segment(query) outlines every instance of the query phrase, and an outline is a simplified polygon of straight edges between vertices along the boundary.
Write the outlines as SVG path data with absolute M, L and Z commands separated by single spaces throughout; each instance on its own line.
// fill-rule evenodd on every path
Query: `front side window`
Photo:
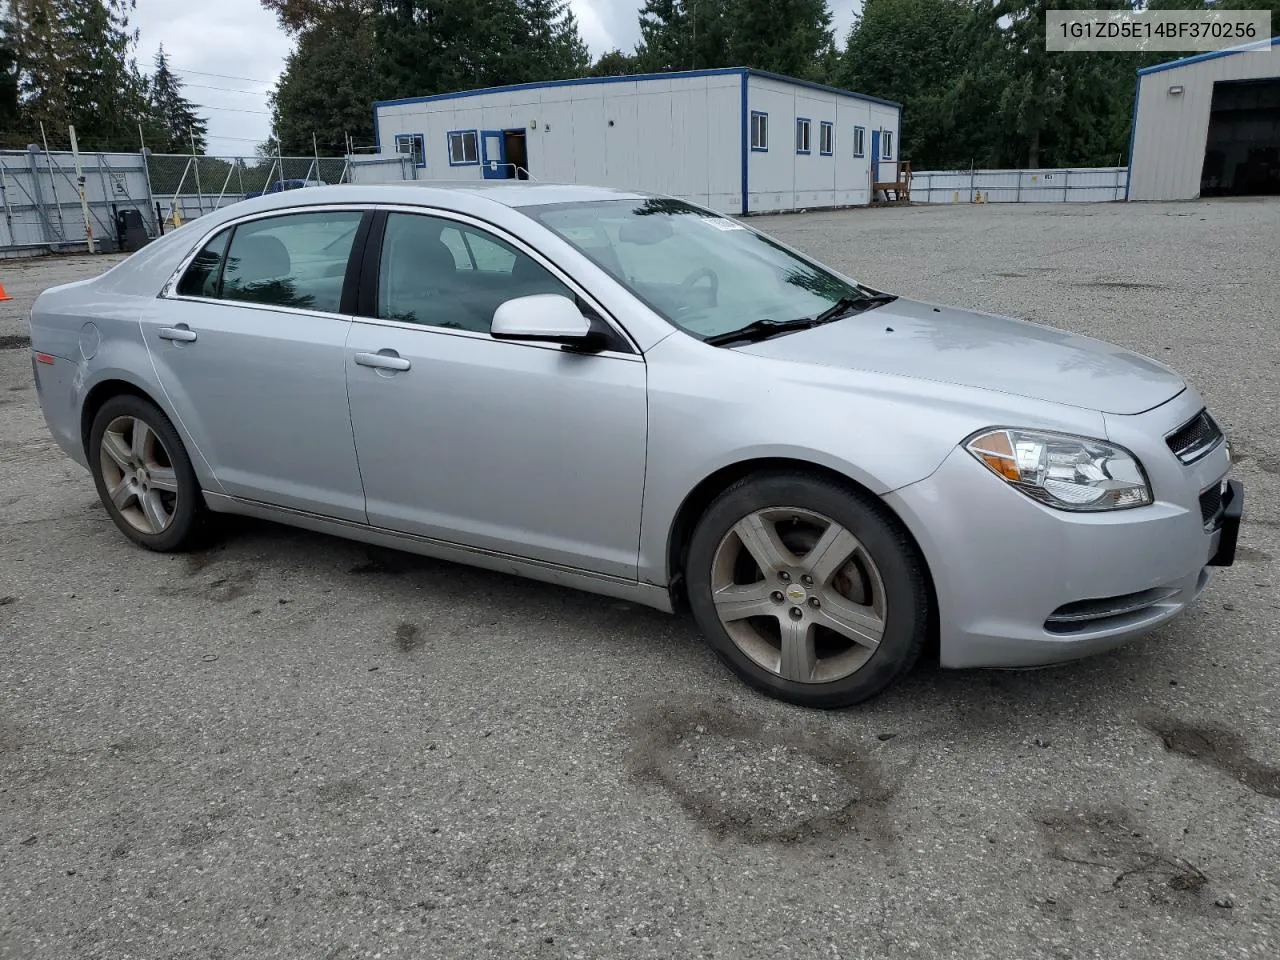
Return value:
M 178 296 L 213 298 L 217 296 L 223 258 L 232 230 L 224 230 L 206 244 L 188 266 L 178 284 L 176 291 Z
M 574 298 L 574 294 L 535 260 L 496 236 L 450 220 L 418 214 L 390 213 L 387 217 L 380 264 L 377 316 L 381 319 L 488 333 L 496 308 L 508 300 L 528 295 L 550 293 Z
M 758 151 L 768 151 L 768 113 L 756 111 L 751 113 L 751 149 Z
M 834 151 L 834 125 L 830 122 L 822 122 L 820 126 L 820 151 L 821 155 L 831 156 Z
M 422 168 L 426 167 L 425 148 L 425 136 L 421 134 L 400 134 L 395 137 L 396 149 L 398 153 L 411 157 L 416 167 Z
M 884 130 L 881 137 L 882 147 L 882 159 L 892 159 L 893 155 L 893 135 L 892 131 Z
M 476 130 L 453 131 L 448 134 L 449 162 L 453 166 L 479 164 L 478 147 L 478 134 Z
M 761 319 L 783 321 L 815 316 L 844 296 L 856 296 L 863 291 L 811 261 L 804 259 L 738 222 L 676 199 L 618 200 L 524 207 L 522 212 L 541 223 L 583 252 L 671 324 L 702 338 L 724 333 Z
M 251 221 L 237 226 L 232 235 L 218 295 L 222 299 L 333 313 L 340 312 L 341 297 L 348 261 L 362 214 L 352 211 L 290 214 Z
M 861 158 L 865 156 L 865 127 L 861 126 L 854 126 L 854 136 L 853 140 L 854 144 L 853 156 L 856 158 Z
M 811 123 L 809 119 L 801 118 L 796 120 L 796 152 L 799 154 L 807 154 L 811 152 Z

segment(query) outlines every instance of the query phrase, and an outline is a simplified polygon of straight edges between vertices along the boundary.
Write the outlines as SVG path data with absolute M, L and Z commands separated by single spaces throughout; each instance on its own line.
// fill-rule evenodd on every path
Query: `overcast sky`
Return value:
M 219 0 L 215 3 L 196 4 L 178 0 L 138 0 L 133 22 L 140 32 L 138 56 L 142 68 L 148 71 L 158 46 L 163 42 L 173 67 L 186 84 L 186 95 L 209 121 L 209 152 L 227 155 L 252 154 L 255 145 L 268 137 L 270 128 L 267 94 L 278 78 L 293 42 L 256 0 Z M 637 11 L 642 0 L 570 0 L 583 36 L 594 58 L 616 47 L 630 53 L 638 39 Z M 834 14 L 836 41 L 842 45 L 858 0 L 828 0 Z

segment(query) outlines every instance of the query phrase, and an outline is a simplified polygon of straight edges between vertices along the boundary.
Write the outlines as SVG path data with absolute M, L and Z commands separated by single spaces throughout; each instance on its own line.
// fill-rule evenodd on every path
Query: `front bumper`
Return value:
M 1232 563 L 1243 502 L 1243 487 L 1237 481 L 1227 484 L 1217 516 L 1206 520 L 1200 509 L 1200 493 L 1222 483 L 1231 463 L 1226 443 L 1193 465 L 1185 466 L 1162 444 L 1167 421 L 1182 422 L 1199 397 L 1185 396 L 1139 417 L 1107 418 L 1110 437 L 1139 455 L 1151 479 L 1156 502 L 1143 507 L 1106 513 L 1070 513 L 1045 507 L 1011 488 L 958 447 L 931 477 L 888 494 L 885 499 L 909 527 L 923 551 L 933 577 L 939 617 L 941 663 L 945 667 L 1030 667 L 1062 662 L 1110 649 L 1165 624 L 1192 603 L 1209 584 L 1213 567 Z

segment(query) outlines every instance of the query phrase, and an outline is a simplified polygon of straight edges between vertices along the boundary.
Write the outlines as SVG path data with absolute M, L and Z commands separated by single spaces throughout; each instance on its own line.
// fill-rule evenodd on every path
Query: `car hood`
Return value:
M 1136 414 L 1162 404 L 1186 388 L 1179 374 L 1155 361 L 1107 343 L 1030 322 L 903 299 L 828 324 L 737 348 L 741 352 L 764 357 L 956 384 L 1117 414 Z

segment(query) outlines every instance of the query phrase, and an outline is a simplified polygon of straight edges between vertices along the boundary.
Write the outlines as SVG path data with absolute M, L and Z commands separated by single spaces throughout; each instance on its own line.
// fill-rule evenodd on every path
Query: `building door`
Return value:
M 505 139 L 501 131 L 493 130 L 486 130 L 481 132 L 481 156 L 483 176 L 486 179 L 508 179 L 512 177 L 512 171 L 507 162 L 505 146 Z
M 528 168 L 528 160 L 526 132 L 522 129 L 503 130 L 505 151 L 507 160 L 516 179 L 526 180 L 530 179 Z
M 1242 81 L 1219 81 L 1214 84 L 1201 180 L 1201 196 L 1246 195 L 1280 195 L 1280 78 Z
M 879 169 L 881 153 L 881 144 L 880 146 L 881 133 L 879 129 L 873 129 L 871 132 L 871 171 L 872 189 L 874 194 L 875 184 L 880 180 L 879 173 Z

